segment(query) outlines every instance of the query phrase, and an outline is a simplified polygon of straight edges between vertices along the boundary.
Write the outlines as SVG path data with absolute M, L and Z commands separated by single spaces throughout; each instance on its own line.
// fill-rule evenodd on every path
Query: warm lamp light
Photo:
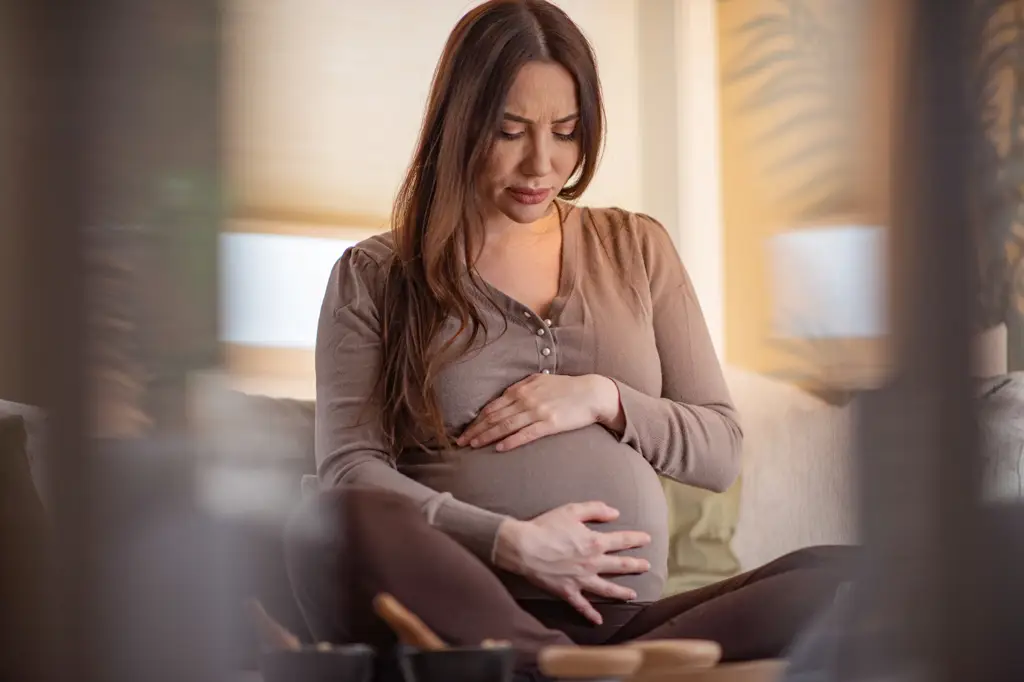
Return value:
M 868 339 L 886 336 L 888 328 L 888 304 L 886 231 L 883 227 L 855 225 L 830 225 L 788 231 L 768 239 L 773 288 L 773 333 L 776 337 L 806 339 Z

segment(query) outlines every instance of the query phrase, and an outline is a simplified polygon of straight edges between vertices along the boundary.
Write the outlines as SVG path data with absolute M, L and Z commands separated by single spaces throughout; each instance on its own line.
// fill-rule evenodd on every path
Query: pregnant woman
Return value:
M 332 271 L 322 309 L 316 351 L 316 451 L 320 489 L 297 513 L 288 531 L 288 561 L 295 594 L 316 637 L 335 642 L 363 641 L 385 647 L 393 640 L 370 606 L 375 593 L 391 592 L 451 644 L 471 644 L 488 637 L 510 639 L 526 667 L 545 644 L 612 644 L 638 638 L 694 637 L 717 640 L 727 660 L 778 656 L 813 614 L 831 599 L 841 578 L 839 548 L 804 550 L 722 583 L 661 600 L 668 550 L 667 510 L 658 475 L 719 492 L 730 486 L 739 471 L 742 431 L 690 281 L 663 226 L 646 215 L 574 205 L 594 175 L 603 138 L 604 116 L 594 54 L 582 33 L 559 8 L 543 0 L 492 0 L 471 10 L 453 30 L 437 68 L 418 145 L 393 210 L 393 233 L 364 241 L 345 252 Z

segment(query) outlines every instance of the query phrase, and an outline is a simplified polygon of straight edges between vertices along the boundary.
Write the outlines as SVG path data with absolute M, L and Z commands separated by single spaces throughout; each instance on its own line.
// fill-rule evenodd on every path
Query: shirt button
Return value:
M 528 311 L 524 311 L 524 313 L 523 313 L 526 318 L 531 318 L 531 313 Z
M 548 369 L 543 369 L 542 372 L 542 374 L 546 374 L 544 375 L 550 374 L 550 370 Z
M 538 328 L 536 332 L 538 336 L 544 336 L 545 334 L 545 329 L 541 328 Z
M 544 357 L 549 356 L 551 353 L 551 349 L 549 348 L 543 348 L 541 352 Z
M 550 326 L 552 325 L 552 320 L 548 319 L 545 319 L 544 322 L 545 325 Z

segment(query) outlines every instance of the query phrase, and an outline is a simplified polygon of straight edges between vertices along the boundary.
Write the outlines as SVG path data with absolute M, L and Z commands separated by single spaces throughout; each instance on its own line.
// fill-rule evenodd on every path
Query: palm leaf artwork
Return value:
M 755 5 L 769 8 L 751 17 L 735 30 L 744 43 L 734 63 L 727 68 L 723 85 L 732 86 L 742 83 L 754 89 L 740 104 L 741 112 L 771 112 L 778 120 L 759 132 L 752 148 L 770 151 L 764 172 L 786 184 L 781 199 L 795 207 L 798 218 L 810 222 L 837 214 L 856 214 L 858 194 L 855 176 L 857 141 L 857 109 L 852 95 L 856 92 L 849 30 L 858 27 L 857 6 L 862 4 L 845 0 L 759 0 Z M 972 9 L 967 31 L 973 71 L 966 87 L 973 119 L 974 181 L 970 189 L 978 286 L 976 327 L 979 331 L 1006 322 L 1009 333 L 1009 369 L 1024 369 L 1024 0 L 970 0 Z M 816 352 L 813 344 L 801 352 Z M 821 358 L 828 365 L 835 358 Z
M 1024 4 L 1019 0 L 973 0 L 971 22 L 969 28 L 970 49 L 975 56 L 969 90 L 971 110 L 973 114 L 974 182 L 972 188 L 972 216 L 979 283 L 976 327 L 983 329 L 1005 322 L 1013 330 L 1024 318 Z
M 757 4 L 770 8 L 752 16 L 734 30 L 743 44 L 732 63 L 726 66 L 723 84 L 728 87 L 745 86 L 745 93 L 738 105 L 739 114 L 761 114 L 768 121 L 750 142 L 752 150 L 765 157 L 763 175 L 781 183 L 780 201 L 794 207 L 798 219 L 810 220 L 839 213 L 848 213 L 856 206 L 855 153 L 856 107 L 852 106 L 855 91 L 852 64 L 852 42 L 846 32 L 854 27 L 852 12 L 859 3 L 844 0 L 776 0 Z M 735 0 L 718 0 L 724 4 Z
M 861 3 L 849 0 L 760 0 L 746 5 L 758 9 L 734 29 L 741 47 L 724 69 L 723 87 L 740 88 L 737 113 L 744 116 L 755 115 L 762 122 L 749 144 L 754 155 L 762 159 L 761 174 L 780 188 L 776 198 L 790 212 L 795 223 L 813 223 L 854 214 L 861 204 L 856 174 L 859 120 L 853 33 L 860 25 Z M 770 376 L 797 384 L 833 404 L 843 404 L 854 396 L 848 380 L 858 372 L 859 345 L 831 336 L 804 313 L 791 311 L 790 322 L 800 322 L 801 338 L 780 338 L 767 335 L 768 344 L 781 358 L 781 367 Z M 718 0 L 726 4 L 740 0 Z

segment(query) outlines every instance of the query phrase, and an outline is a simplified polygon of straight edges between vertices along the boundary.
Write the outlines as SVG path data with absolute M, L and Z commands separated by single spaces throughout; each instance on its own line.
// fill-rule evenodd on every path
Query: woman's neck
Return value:
M 503 214 L 499 214 L 492 219 L 485 221 L 483 225 L 483 244 L 485 248 L 497 244 L 506 244 L 520 242 L 521 240 L 530 241 L 549 236 L 553 231 L 559 230 L 561 222 L 558 207 L 553 203 L 550 210 L 541 218 L 531 223 L 516 223 Z

